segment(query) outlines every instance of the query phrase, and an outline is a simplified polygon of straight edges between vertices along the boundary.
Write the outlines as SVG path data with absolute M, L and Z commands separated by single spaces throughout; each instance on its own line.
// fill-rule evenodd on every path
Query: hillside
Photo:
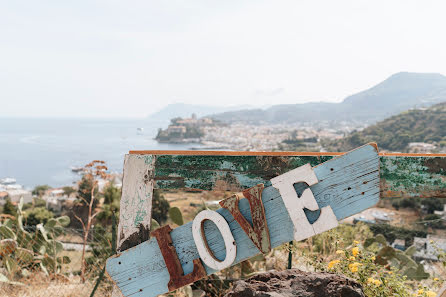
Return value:
M 384 120 L 374 125 L 370 126 L 359 132 L 355 132 L 340 140 L 324 143 L 325 149 L 329 151 L 348 151 L 365 143 L 372 142 L 377 142 L 381 150 L 404 152 L 412 151 L 416 153 L 417 145 L 413 145 L 409 149 L 409 143 L 416 143 L 420 142 L 434 144 L 438 150 L 446 147 L 446 101 L 426 109 L 420 109 L 410 110 Z
M 221 113 L 211 116 L 214 118 L 224 122 L 273 123 L 293 123 L 315 121 L 364 121 L 372 123 L 411 108 L 418 107 L 427 107 L 440 102 L 446 101 L 446 77 L 440 74 L 430 73 L 412 73 L 402 72 L 393 75 L 384 81 L 369 89 L 346 98 L 340 103 L 330 103 L 322 102 L 299 104 L 275 105 L 266 109 L 246 109 Z
M 220 106 L 200 105 L 189 104 L 179 103 L 170 104 L 158 111 L 148 116 L 148 118 L 152 120 L 169 120 L 173 118 L 179 117 L 184 118 L 189 116 L 192 114 L 196 114 L 198 118 L 211 114 L 237 110 L 248 108 L 250 106 L 236 106 L 224 107 Z

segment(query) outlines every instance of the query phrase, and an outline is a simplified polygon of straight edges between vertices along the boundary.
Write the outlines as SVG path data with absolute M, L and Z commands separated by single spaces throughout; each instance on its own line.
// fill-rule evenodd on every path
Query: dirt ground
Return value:
M 225 191 L 196 191 L 192 192 L 180 191 L 174 191 L 171 190 L 167 191 L 163 191 L 162 195 L 164 196 L 169 203 L 171 207 L 178 207 L 181 211 L 183 215 L 184 224 L 185 223 L 192 221 L 196 214 L 206 206 L 211 209 L 215 209 L 219 208 L 218 201 L 226 198 L 233 194 L 233 193 Z M 171 225 L 175 225 L 171 222 L 167 222 Z
M 79 276 L 75 276 L 67 277 L 59 275 L 56 279 L 52 279 L 41 274 L 35 274 L 30 278 L 22 281 L 23 285 L 9 285 L 0 283 L 0 297 L 80 297 L 89 297 L 96 283 L 89 281 L 82 283 Z M 110 296 L 107 286 L 102 286 L 95 294 L 95 297 L 103 297 Z

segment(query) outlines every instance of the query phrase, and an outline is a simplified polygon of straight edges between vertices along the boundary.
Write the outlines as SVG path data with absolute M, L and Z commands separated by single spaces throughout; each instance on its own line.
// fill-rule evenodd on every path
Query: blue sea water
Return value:
M 191 145 L 183 144 L 160 144 L 153 140 L 159 127 L 167 127 L 168 121 L 152 121 L 148 119 L 90 119 L 84 118 L 78 119 L 74 118 L 68 119 L 50 119 L 0 118 L 0 178 L 9 177 L 15 178 L 19 184 L 29 188 L 42 184 L 47 184 L 54 187 L 69 185 L 78 180 L 79 175 L 71 171 L 70 166 L 82 166 L 93 160 L 97 159 L 106 161 L 110 170 L 116 172 L 122 172 L 124 155 L 130 150 L 150 150 L 154 149 L 165 150 L 175 150 L 188 149 L 196 144 Z M 144 132 L 140 136 L 137 132 L 137 128 L 143 128 Z

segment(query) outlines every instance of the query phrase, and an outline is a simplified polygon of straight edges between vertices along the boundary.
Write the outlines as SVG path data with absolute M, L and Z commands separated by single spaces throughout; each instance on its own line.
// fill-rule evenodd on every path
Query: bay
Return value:
M 0 118 L 0 178 L 9 177 L 15 178 L 18 183 L 31 190 L 35 185 L 46 184 L 55 187 L 70 185 L 79 179 L 79 175 L 71 171 L 71 166 L 82 166 L 93 160 L 105 160 L 111 172 L 122 172 L 124 156 L 130 150 L 182 150 L 199 146 L 195 144 L 161 144 L 153 139 L 156 135 L 158 128 L 166 127 L 169 121 L 144 119 L 64 118 Z M 136 128 L 143 128 L 143 133 L 138 132 Z

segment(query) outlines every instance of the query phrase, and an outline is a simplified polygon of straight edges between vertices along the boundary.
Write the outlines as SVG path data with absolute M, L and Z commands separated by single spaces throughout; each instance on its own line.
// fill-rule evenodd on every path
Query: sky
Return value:
M 0 117 L 144 117 L 172 103 L 204 104 L 222 106 L 245 105 L 260 106 L 318 101 L 340 102 L 347 96 L 368 88 L 399 71 L 446 73 L 446 17 L 446 1 L 376 0 L 371 1 L 357 0 L 269 0 L 236 0 L 214 1 L 210 0 L 168 1 L 139 0 L 13 1 L 0 0 Z

